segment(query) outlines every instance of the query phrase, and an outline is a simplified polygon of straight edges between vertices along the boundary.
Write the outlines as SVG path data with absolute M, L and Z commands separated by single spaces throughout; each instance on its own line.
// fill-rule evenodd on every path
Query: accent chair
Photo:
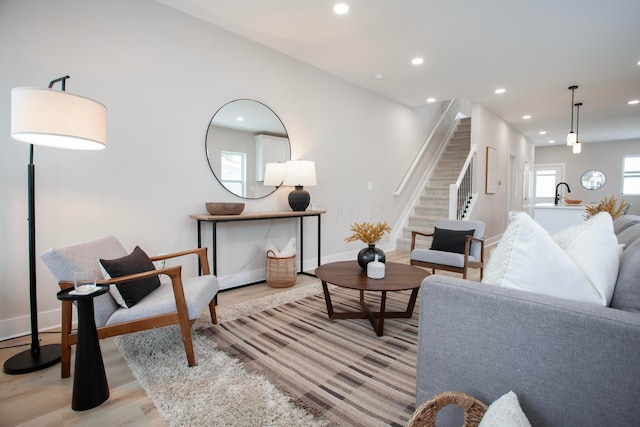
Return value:
M 443 220 L 436 221 L 433 233 L 426 233 L 412 230 L 410 264 L 430 268 L 434 275 L 436 269 L 461 273 L 466 280 L 468 268 L 480 268 L 480 279 L 482 280 L 484 265 L 484 243 L 485 223 L 480 221 L 448 220 Z M 417 247 L 417 236 L 432 237 L 431 247 L 427 249 Z
M 94 314 L 99 339 L 179 323 L 189 366 L 196 366 L 190 327 L 208 306 L 212 322 L 217 323 L 214 299 L 219 289 L 218 279 L 210 273 L 206 247 L 148 258 L 150 263 L 195 254 L 198 258 L 202 273 L 195 277 L 183 280 L 180 265 L 100 280 L 104 278 L 100 260 L 125 259 L 129 254 L 115 237 L 109 236 L 103 238 L 50 249 L 41 254 L 42 259 L 58 281 L 61 289 L 66 289 L 74 286 L 74 271 L 94 271 L 99 284 L 106 284 L 110 286 L 136 286 L 136 280 L 151 278 L 156 281 L 159 275 L 167 275 L 171 280 L 158 286 L 132 306 L 128 308 L 120 306 L 110 291 L 94 298 Z M 61 374 L 63 378 L 70 376 L 71 346 L 77 343 L 77 333 L 72 330 L 72 301 L 63 301 L 62 305 Z

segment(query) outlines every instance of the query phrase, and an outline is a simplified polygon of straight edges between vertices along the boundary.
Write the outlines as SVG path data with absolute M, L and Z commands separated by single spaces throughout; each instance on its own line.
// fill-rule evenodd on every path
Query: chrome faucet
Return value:
M 560 197 L 559 188 L 561 185 L 565 185 L 568 191 L 568 193 L 571 193 L 571 190 L 568 184 L 564 182 L 559 182 L 556 186 L 556 192 L 554 201 L 554 205 L 558 206 Z

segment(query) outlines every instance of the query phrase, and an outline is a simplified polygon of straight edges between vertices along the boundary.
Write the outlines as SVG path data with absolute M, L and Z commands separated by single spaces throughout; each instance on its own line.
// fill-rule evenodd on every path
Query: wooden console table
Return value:
M 306 211 L 283 211 L 261 212 L 249 212 L 236 215 L 219 215 L 191 214 L 190 217 L 197 220 L 197 241 L 198 247 L 202 247 L 202 222 L 208 222 L 212 224 L 212 274 L 217 276 L 217 224 L 225 222 L 251 221 L 264 220 L 279 219 L 300 218 L 300 269 L 299 274 L 305 274 L 315 276 L 311 273 L 305 273 L 303 268 L 304 258 L 304 224 L 303 219 L 306 217 L 317 217 L 317 266 L 321 265 L 321 215 L 327 212 L 323 210 L 308 210 Z

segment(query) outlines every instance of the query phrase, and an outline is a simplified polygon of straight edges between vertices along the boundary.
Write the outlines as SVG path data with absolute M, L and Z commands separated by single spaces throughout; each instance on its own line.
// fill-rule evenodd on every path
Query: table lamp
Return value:
M 302 160 L 285 162 L 283 186 L 294 186 L 296 189 L 291 191 L 288 196 L 289 204 L 293 211 L 304 211 L 309 206 L 310 200 L 310 196 L 308 192 L 302 188 L 305 186 L 313 186 L 317 185 L 316 177 L 315 162 Z
M 60 362 L 60 344 L 39 346 L 37 316 L 35 221 L 35 185 L 34 144 L 48 147 L 87 150 L 97 150 L 105 148 L 106 136 L 106 107 L 93 100 L 65 92 L 65 82 L 70 76 L 64 76 L 50 82 L 48 89 L 38 88 L 14 88 L 11 92 L 11 137 L 16 140 L 30 144 L 30 161 L 28 165 L 28 214 L 29 236 L 29 277 L 31 332 L 31 348 L 15 355 L 7 360 L 4 365 L 4 372 L 8 374 L 20 374 L 38 371 Z M 62 91 L 51 90 L 56 82 L 61 82 Z

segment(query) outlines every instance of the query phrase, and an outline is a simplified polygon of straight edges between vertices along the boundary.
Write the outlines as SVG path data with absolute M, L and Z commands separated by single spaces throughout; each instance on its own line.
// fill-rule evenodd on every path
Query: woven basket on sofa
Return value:
M 487 409 L 486 405 L 472 396 L 462 392 L 451 392 L 449 391 L 440 393 L 417 408 L 412 417 L 407 423 L 407 427 L 436 427 L 436 415 L 440 409 L 450 404 L 458 405 L 464 412 L 464 418 L 463 427 L 477 427 Z
M 270 287 L 279 288 L 285 288 L 295 285 L 297 276 L 296 267 L 296 256 L 284 257 L 280 258 L 275 255 L 274 251 L 268 249 L 266 260 L 266 282 Z

